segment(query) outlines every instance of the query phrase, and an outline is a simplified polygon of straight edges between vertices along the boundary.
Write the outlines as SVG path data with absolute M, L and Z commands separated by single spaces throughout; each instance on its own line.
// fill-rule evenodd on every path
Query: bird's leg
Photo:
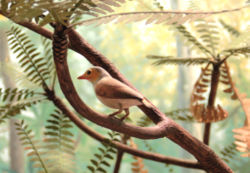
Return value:
M 123 121 L 127 116 L 128 118 L 129 113 L 129 109 L 127 108 L 128 109 L 124 109 L 124 110 L 126 114 L 119 120 Z
M 121 113 L 123 110 L 124 109 L 119 109 L 119 110 L 113 113 L 109 114 L 110 117 L 112 117 L 116 115 Z
M 109 114 L 110 117 L 112 117 L 116 115 L 121 113 L 123 111 L 122 106 L 123 105 L 119 104 L 119 110 L 113 113 Z

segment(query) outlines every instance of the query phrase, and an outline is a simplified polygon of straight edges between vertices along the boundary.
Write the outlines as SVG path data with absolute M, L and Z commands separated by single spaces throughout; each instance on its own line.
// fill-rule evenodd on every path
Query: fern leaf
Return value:
M 240 54 L 246 56 L 244 57 L 249 57 L 250 55 L 250 46 L 246 46 L 246 47 L 237 48 L 224 50 L 223 52 L 227 52 L 231 54 L 231 56 L 234 55 L 239 55 Z
M 11 89 L 12 88 L 8 88 L 4 90 L 1 87 L 0 89 L 0 100 L 4 101 L 2 102 L 7 102 L 20 101 L 22 99 L 26 99 L 31 97 L 34 96 L 35 92 L 33 90 L 25 89 L 18 90 L 17 88 Z
M 187 40 L 187 42 L 192 44 L 192 50 L 194 47 L 197 51 L 198 50 L 206 55 L 212 55 L 212 53 L 205 47 L 206 46 L 202 44 L 192 33 L 188 31 L 186 27 L 183 25 L 178 25 L 175 27 L 180 34 Z
M 47 158 L 49 158 L 51 164 L 48 167 L 49 171 L 52 172 L 70 172 L 74 170 L 74 164 L 75 166 L 74 160 L 74 156 L 75 154 L 74 149 L 75 141 L 71 139 L 74 136 L 70 131 L 73 126 L 71 125 L 71 121 L 60 111 L 59 110 L 55 110 L 47 121 L 47 125 L 45 126 L 45 130 L 44 134 L 45 136 L 43 140 L 45 143 L 44 149 L 45 148 L 47 153 Z
M 204 101 L 206 99 L 204 95 L 208 90 L 208 88 L 210 84 L 210 80 L 208 77 L 212 78 L 211 77 L 211 70 L 209 69 L 209 65 L 211 64 L 208 64 L 202 71 L 198 79 L 195 84 L 191 95 L 190 108 L 191 111 L 195 119 L 199 122 L 214 122 L 219 121 L 225 119 L 228 115 L 228 114 L 218 103 L 217 107 L 206 107 Z
M 6 104 L 2 106 L 0 106 L 0 124 L 5 122 L 5 120 L 18 114 L 23 110 L 25 110 L 27 108 L 44 100 L 44 99 L 39 97 L 37 98 L 33 98 L 10 103 L 11 104 Z
M 229 163 L 235 159 L 233 159 L 237 153 L 236 151 L 236 147 L 234 143 L 231 144 L 223 148 L 220 152 L 220 154 L 223 156 L 221 157 L 226 163 L 230 164 Z
M 171 65 L 200 65 L 206 63 L 206 64 L 210 62 L 210 58 L 205 58 L 201 57 L 195 58 L 181 58 L 169 56 L 162 56 L 152 55 L 148 55 L 147 58 L 155 60 L 153 64 L 154 65 L 161 65 L 165 64 L 169 65 L 173 64 Z
M 197 31 L 200 35 L 200 38 L 206 47 L 209 48 L 210 52 L 212 53 L 213 57 L 216 57 L 217 50 L 219 45 L 219 31 L 215 22 L 209 22 L 202 20 L 200 20 L 196 22 L 196 25 Z
M 166 112 L 165 115 L 174 120 L 176 120 L 188 122 L 193 122 L 194 120 L 193 115 L 192 117 L 192 113 L 191 113 L 189 108 L 185 108 L 187 109 L 178 109 L 170 112 Z
M 28 151 L 28 153 L 27 155 L 32 158 L 37 158 L 31 160 L 34 161 L 34 165 L 33 166 L 41 169 L 46 173 L 48 173 L 48 170 L 45 162 L 43 158 L 40 150 L 39 147 L 38 148 L 36 142 L 33 138 L 32 131 L 30 130 L 28 130 L 28 125 L 25 124 L 23 120 L 19 123 L 17 122 L 15 123 L 16 127 L 17 133 L 22 144 L 25 148 L 26 151 Z
M 55 80 L 56 76 L 56 72 L 53 58 L 52 45 L 52 44 L 51 40 L 50 40 L 46 38 L 42 37 L 42 43 L 44 51 L 43 51 L 44 53 L 43 54 L 45 58 L 46 63 L 47 63 L 49 74 L 49 78 Z M 54 82 L 53 80 L 52 82 Z
M 11 27 L 11 28 L 8 32 L 8 40 L 10 47 L 12 51 L 18 53 L 17 58 L 19 61 L 20 66 L 22 67 L 27 76 L 30 81 L 40 86 L 41 85 L 46 85 L 46 80 L 49 79 L 49 70 L 47 66 L 47 64 L 44 60 L 44 58 L 39 57 L 39 53 L 37 52 L 35 47 L 24 33 L 17 27 Z
M 241 152 L 242 152 L 241 156 L 244 157 L 250 157 L 250 129 L 249 120 L 245 125 L 245 126 L 241 128 L 233 129 L 233 132 L 236 134 L 234 135 L 235 141 L 236 149 Z
M 219 20 L 221 24 L 228 32 L 237 37 L 240 35 L 240 32 L 236 29 L 230 25 L 225 23 L 223 20 Z
M 183 12 L 177 11 L 155 11 L 147 12 L 149 11 L 143 12 L 134 12 L 120 13 L 108 15 L 91 19 L 82 21 L 74 24 L 70 27 L 73 27 L 77 25 L 102 24 L 109 23 L 113 21 L 116 23 L 127 22 L 136 22 L 150 19 L 153 23 L 158 24 L 182 24 L 186 22 L 187 21 L 193 21 L 197 19 L 198 18 L 203 18 L 210 15 L 224 13 L 241 10 L 243 7 L 239 8 L 230 10 L 226 10 L 210 12 L 200 12 L 181 11 Z M 98 7 L 100 8 L 94 8 L 92 11 L 103 14 L 106 14 L 107 11 L 110 12 L 110 9 L 106 8 L 107 7 L 102 5 Z M 150 23 L 152 22 L 147 22 Z
M 90 160 L 91 164 L 87 166 L 88 170 L 89 170 L 93 173 L 98 172 L 108 172 L 104 169 L 107 167 L 110 167 L 109 160 L 113 160 L 114 159 L 113 156 L 116 152 L 116 150 L 111 146 L 110 141 L 121 141 L 118 139 L 119 133 L 113 131 L 108 133 L 109 138 L 106 142 L 102 143 L 103 145 L 103 146 L 98 148 L 99 152 L 94 154 L 95 158 Z

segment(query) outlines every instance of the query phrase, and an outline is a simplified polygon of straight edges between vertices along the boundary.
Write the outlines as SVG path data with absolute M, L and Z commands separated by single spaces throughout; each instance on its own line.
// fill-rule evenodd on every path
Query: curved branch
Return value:
M 217 173 L 223 172 L 227 173 L 232 171 L 211 149 L 197 139 L 193 137 L 184 129 L 175 123 L 171 120 L 167 119 L 168 123 L 168 128 L 164 129 L 168 132 L 166 136 L 170 139 L 195 156 L 206 170 L 210 170 L 214 172 L 214 173 L 219 172 Z M 98 65 L 104 67 L 112 76 L 117 78 L 131 86 L 123 76 L 119 72 L 104 56 L 99 53 L 91 46 L 78 34 L 72 29 L 70 33 L 69 31 L 70 40 L 73 40 L 70 47 L 77 52 L 85 56 L 90 62 L 94 62 L 94 65 Z M 148 108 L 141 106 L 140 107 L 145 113 L 152 120 L 157 123 L 164 119 L 165 115 L 159 111 L 156 107 L 152 106 L 151 108 Z M 72 85 L 71 77 L 69 81 L 71 86 L 68 87 L 68 83 L 66 86 L 61 85 L 62 88 L 66 88 L 70 92 L 65 95 L 68 98 L 72 98 L 68 100 L 73 103 L 76 101 L 72 100 L 73 96 L 70 90 Z M 64 66 L 60 66 L 58 70 L 64 72 Z M 85 112 L 85 108 L 81 111 L 84 113 L 90 113 L 89 111 Z M 85 107 L 87 107 L 82 105 L 80 106 L 76 105 L 78 108 Z M 31 30 L 35 31 L 35 29 L 29 26 Z M 67 63 L 63 63 L 67 67 Z M 72 39 L 76 38 L 77 40 Z M 68 68 L 66 71 L 68 72 Z M 66 76 L 70 77 L 70 75 Z M 98 54 L 91 54 L 96 53 Z M 80 52 L 83 51 L 83 53 Z M 90 51 L 90 53 L 87 52 Z M 62 76 L 59 77 L 62 78 Z
M 203 166 L 196 162 L 197 161 L 192 161 L 170 157 L 165 156 L 160 154 L 144 151 L 139 150 L 128 146 L 125 144 L 118 142 L 114 141 L 110 141 L 113 146 L 119 150 L 136 156 L 155 161 L 168 164 L 172 164 L 185 167 L 188 168 L 203 169 Z M 97 140 L 101 142 L 104 142 L 108 139 L 103 136 L 97 132 L 88 127 L 78 116 L 68 109 L 61 99 L 57 97 L 54 93 L 54 91 L 48 90 L 46 92 L 48 97 L 54 104 L 57 107 L 68 117 L 69 117 L 71 121 L 75 123 L 80 129 L 88 135 Z
M 164 121 L 158 121 L 156 126 L 150 127 L 140 127 L 133 125 L 127 124 L 123 122 L 119 119 L 115 117 L 111 117 L 97 112 L 88 107 L 81 99 L 77 93 L 75 88 L 72 82 L 69 71 L 66 59 L 67 55 L 67 39 L 65 35 L 64 36 L 64 31 L 60 27 L 56 27 L 55 35 L 54 33 L 53 38 L 53 47 L 54 59 L 56 67 L 57 74 L 61 89 L 67 99 L 77 112 L 84 117 L 93 122 L 99 125 L 113 130 L 118 132 L 127 134 L 127 135 L 143 139 L 154 139 L 163 137 L 167 134 L 166 128 L 170 120 L 164 117 Z
M 135 136 L 141 137 L 141 135 L 138 135 L 139 130 L 142 130 L 142 127 L 138 127 L 130 125 L 125 124 L 116 119 L 112 119 L 103 115 L 93 111 L 84 104 L 78 95 L 75 89 L 70 76 L 68 67 L 67 62 L 67 39 L 64 33 L 64 29 L 61 29 L 59 25 L 55 29 L 55 33 L 53 37 L 54 42 L 53 46 L 54 52 L 54 58 L 58 77 L 61 88 L 65 96 L 75 110 L 86 118 L 100 125 L 126 134 L 131 136 Z M 158 130 L 158 134 L 164 134 L 170 139 L 189 152 L 195 156 L 199 161 L 206 169 L 211 171 L 221 173 L 219 172 L 231 173 L 232 171 L 212 150 L 200 141 L 192 136 L 183 128 L 167 117 L 161 112 L 152 103 L 150 107 L 140 106 L 144 113 L 156 123 L 158 127 L 154 127 Z M 110 66 L 109 71 L 119 71 L 103 56 L 92 56 L 98 53 L 95 49 L 89 46 L 89 44 L 81 44 L 83 50 L 89 50 L 89 54 L 87 54 L 87 58 L 97 60 L 104 61 L 100 66 Z M 83 40 L 79 35 L 77 40 L 73 39 L 72 33 L 77 33 L 72 30 L 69 34 L 69 39 L 75 44 L 79 43 L 80 44 L 79 40 Z M 152 131 L 141 131 L 142 133 L 146 133 L 148 135 L 155 133 Z M 120 79 L 125 79 L 120 73 L 116 73 L 122 78 Z M 127 128 L 130 126 L 132 128 Z

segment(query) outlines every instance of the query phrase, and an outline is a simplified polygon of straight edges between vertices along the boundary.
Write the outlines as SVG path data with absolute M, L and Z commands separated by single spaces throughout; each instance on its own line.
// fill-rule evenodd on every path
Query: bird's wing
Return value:
M 108 78 L 102 79 L 97 83 L 95 87 L 95 91 L 97 95 L 102 97 L 116 99 L 138 99 L 136 100 L 142 101 L 143 99 L 143 97 L 137 92 L 131 88 L 119 81 L 113 78 L 109 77 L 106 77 Z

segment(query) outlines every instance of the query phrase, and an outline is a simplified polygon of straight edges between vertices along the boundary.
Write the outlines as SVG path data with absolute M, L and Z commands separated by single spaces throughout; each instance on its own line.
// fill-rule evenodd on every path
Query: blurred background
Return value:
M 186 66 L 164 65 L 158 66 L 152 65 L 153 61 L 147 58 L 148 55 L 154 55 L 187 57 L 199 55 L 197 52 L 190 50 L 173 26 L 165 25 L 155 25 L 153 24 L 145 25 L 145 21 L 131 24 L 108 24 L 97 26 L 83 26 L 77 27 L 77 31 L 91 44 L 99 51 L 111 60 L 114 65 L 126 76 L 128 80 L 163 112 L 169 112 L 177 109 L 188 108 L 192 88 L 200 72 L 200 66 Z M 246 0 L 201 0 L 203 1 L 171 0 L 154 1 L 152 0 L 131 0 L 121 7 L 116 9 L 116 12 L 159 10 L 159 4 L 166 10 L 171 10 L 175 9 L 182 10 L 198 9 L 204 11 L 213 11 L 225 9 L 231 9 L 243 6 Z M 10 169 L 17 166 L 17 173 L 31 173 L 36 172 L 36 168 L 32 168 L 31 163 L 22 150 L 23 147 L 18 145 L 18 139 L 13 125 L 14 119 L 11 119 L 0 125 L 0 172 L 5 173 L 16 172 Z M 219 92 L 217 101 L 220 102 L 229 113 L 229 117 L 225 120 L 213 124 L 210 139 L 210 146 L 218 155 L 222 156 L 220 152 L 223 148 L 233 143 L 233 136 L 232 129 L 243 126 L 245 118 L 244 114 L 238 100 L 233 101 L 226 95 Z M 21 69 L 17 63 L 15 56 L 8 47 L 6 33 L 10 28 L 12 23 L 0 15 L 0 87 L 5 88 L 12 87 L 31 88 L 35 87 L 22 76 Z M 68 51 L 68 61 L 71 74 L 75 86 L 81 97 L 88 105 L 97 111 L 108 114 L 113 111 L 105 106 L 97 100 L 92 87 L 87 81 L 77 80 L 76 78 L 92 65 L 80 55 L 70 50 Z M 78 128 L 75 127 L 71 130 L 74 135 L 74 139 L 78 142 L 75 148 L 75 162 L 76 172 L 88 172 L 86 167 L 90 164 L 90 159 L 94 158 L 94 154 L 101 145 L 100 143 L 81 132 Z M 51 102 L 42 102 L 20 113 L 15 119 L 25 119 L 30 128 L 34 131 L 37 139 L 42 138 L 46 121 L 55 108 Z M 176 145 L 169 140 L 165 139 L 150 140 L 146 141 L 134 139 L 139 149 L 148 150 L 150 145 L 152 151 L 166 155 L 180 158 L 195 159 L 177 145 Z M 232 75 L 236 85 L 240 92 L 245 93 L 250 97 L 250 92 L 249 88 L 250 84 L 250 62 L 249 58 L 233 58 L 228 61 L 230 66 Z M 240 11 L 212 16 L 207 19 L 212 20 L 219 24 L 219 20 L 222 20 L 239 31 L 245 31 L 250 23 L 250 14 L 249 8 Z M 151 172 L 181 172 L 190 173 L 203 172 L 196 170 L 188 169 L 147 160 L 143 160 L 144 168 Z M 228 163 L 231 168 L 237 173 L 249 173 L 250 167 L 250 162 L 249 158 L 242 158 L 238 152 Z M 203 130 L 204 126 L 200 123 L 176 121 L 198 139 L 202 140 Z M 223 50 L 230 47 L 231 39 L 226 30 L 220 30 L 220 41 L 219 49 Z M 131 164 L 134 160 L 131 155 L 125 153 L 121 167 L 121 173 L 131 173 Z M 24 29 L 34 44 L 42 52 L 44 51 L 41 44 L 42 37 L 28 30 Z M 144 115 L 137 107 L 131 109 L 130 119 L 136 124 Z M 84 119 L 84 122 L 105 136 L 108 130 L 98 126 Z M 56 93 L 69 105 L 60 90 L 57 82 L 56 85 Z M 187 26 L 191 32 L 194 26 L 187 23 Z M 112 165 L 107 172 L 112 172 Z M 219 90 L 224 90 L 222 85 Z M 109 163 L 114 166 L 114 161 Z

